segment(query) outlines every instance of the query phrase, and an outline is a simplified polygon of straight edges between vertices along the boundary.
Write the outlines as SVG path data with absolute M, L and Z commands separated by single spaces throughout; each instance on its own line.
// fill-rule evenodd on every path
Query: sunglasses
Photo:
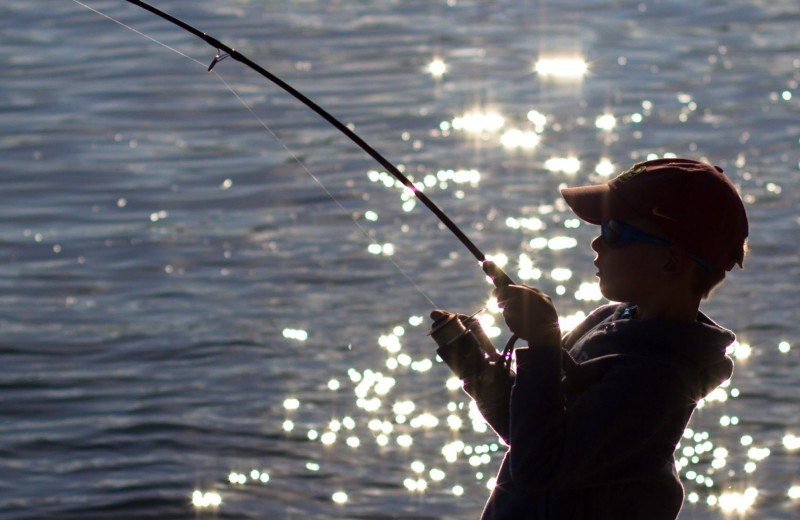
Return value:
M 601 226 L 601 233 L 604 241 L 610 248 L 620 248 L 626 245 L 636 242 L 650 243 L 667 247 L 674 246 L 672 242 L 649 234 L 639 230 L 625 223 L 615 220 L 610 220 Z M 697 262 L 704 268 L 709 271 L 714 270 L 709 262 L 694 254 L 687 251 L 688 256 L 693 260 Z

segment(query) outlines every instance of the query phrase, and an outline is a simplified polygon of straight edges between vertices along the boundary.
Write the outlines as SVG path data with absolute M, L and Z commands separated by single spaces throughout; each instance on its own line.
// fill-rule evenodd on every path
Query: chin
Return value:
M 599 284 L 599 288 L 601 293 L 603 297 L 611 302 L 630 302 L 630 298 L 625 298 L 624 291 L 615 290 L 615 288 L 603 283 L 602 278 Z
M 599 288 L 601 293 L 603 297 L 609 300 L 613 300 L 614 299 L 610 296 L 613 292 L 604 282 L 602 278 L 600 278 L 599 281 Z

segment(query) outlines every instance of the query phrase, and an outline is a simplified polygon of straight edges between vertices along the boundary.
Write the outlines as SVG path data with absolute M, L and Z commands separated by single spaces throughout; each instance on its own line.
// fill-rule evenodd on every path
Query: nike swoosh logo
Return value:
M 676 221 L 678 220 L 665 214 L 661 213 L 658 207 L 654 207 L 652 211 L 652 214 L 657 217 L 667 219 L 672 221 Z

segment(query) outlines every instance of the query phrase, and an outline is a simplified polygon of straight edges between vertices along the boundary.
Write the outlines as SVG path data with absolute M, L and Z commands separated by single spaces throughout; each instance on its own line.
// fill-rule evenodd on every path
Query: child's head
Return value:
M 590 223 L 604 226 L 609 234 L 615 231 L 609 228 L 609 223 L 619 231 L 620 223 L 628 224 L 664 241 L 664 245 L 680 246 L 696 264 L 693 277 L 693 290 L 705 298 L 735 265 L 742 267 L 745 254 L 748 224 L 744 205 L 734 186 L 719 167 L 687 159 L 672 158 L 653 160 L 639 163 L 605 184 L 563 189 L 562 193 L 567 203 L 580 218 Z

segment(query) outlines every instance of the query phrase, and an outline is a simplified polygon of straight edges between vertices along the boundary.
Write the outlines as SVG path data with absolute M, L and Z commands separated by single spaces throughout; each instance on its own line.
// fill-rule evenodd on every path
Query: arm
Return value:
M 477 374 L 464 380 L 464 391 L 474 399 L 479 410 L 489 425 L 506 444 L 510 442 L 509 437 L 510 397 L 515 378 L 514 374 L 501 364 L 490 363 L 486 362 Z
M 445 362 L 457 377 L 463 381 L 464 391 L 475 400 L 479 410 L 494 431 L 507 443 L 509 431 L 509 411 L 511 390 L 514 380 L 514 374 L 501 362 L 491 362 L 477 346 L 466 343 L 451 343 L 439 347 L 436 352 Z

